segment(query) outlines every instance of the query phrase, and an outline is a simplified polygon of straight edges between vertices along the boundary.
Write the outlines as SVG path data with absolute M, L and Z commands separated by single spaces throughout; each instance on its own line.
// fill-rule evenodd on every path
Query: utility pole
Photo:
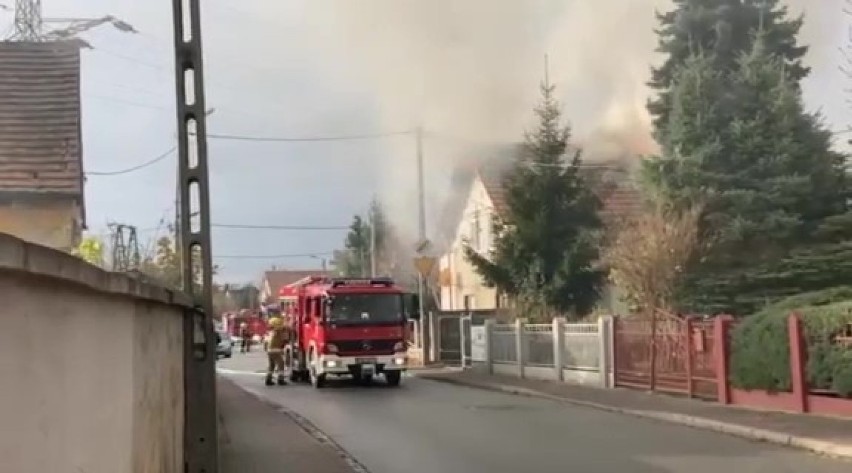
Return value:
M 138 270 L 141 262 L 140 252 L 137 234 L 137 229 L 135 226 L 113 223 L 108 224 L 111 234 L 112 258 L 112 270 L 119 272 L 126 272 Z
M 40 41 L 42 37 L 42 13 L 41 0 L 16 0 L 15 4 L 14 33 L 11 39 L 18 41 Z
M 179 226 L 179 246 L 181 253 L 183 288 L 193 301 L 193 307 L 186 310 L 183 329 L 184 359 L 184 424 L 183 435 L 184 473 L 214 473 L 219 472 L 215 369 L 216 362 L 212 299 L 213 293 L 210 223 L 210 199 L 206 128 L 206 118 L 202 39 L 201 0 L 172 0 L 178 148 Z M 199 223 L 194 229 L 190 220 L 197 211 Z M 200 269 L 201 285 L 195 284 Z M 198 266 L 192 263 L 196 255 L 200 260 Z
M 421 241 L 418 243 L 421 244 L 426 241 L 426 224 L 424 171 L 423 154 L 423 136 L 422 127 L 418 127 L 416 131 L 417 174 L 418 184 L 417 188 L 418 192 L 418 235 Z
M 423 131 L 421 125 L 416 128 L 416 150 L 417 172 L 418 210 L 418 235 L 419 241 L 417 245 L 419 255 L 428 250 L 428 243 L 426 235 L 425 188 L 423 145 Z M 418 311 L 421 317 L 420 330 L 422 335 L 428 333 L 428 337 L 422 337 L 428 342 L 428 348 L 425 343 L 423 349 L 424 357 L 429 361 L 434 361 L 432 345 L 434 338 L 434 329 L 431 317 L 425 314 L 425 303 L 424 299 L 425 287 L 424 275 L 418 270 Z M 425 321 L 425 328 L 423 323 Z
M 370 231 L 370 276 L 375 279 L 376 275 L 376 263 L 377 265 L 376 256 L 376 235 L 377 231 L 376 224 L 375 206 L 371 203 L 369 211 Z M 375 197 L 372 202 L 376 202 Z

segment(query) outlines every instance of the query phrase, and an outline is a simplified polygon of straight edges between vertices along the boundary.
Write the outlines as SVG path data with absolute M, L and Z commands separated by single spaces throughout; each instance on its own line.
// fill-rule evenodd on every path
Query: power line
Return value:
M 245 229 L 277 230 L 345 230 L 349 228 L 348 226 L 313 226 L 291 225 L 262 225 L 240 224 L 211 223 L 211 227 L 218 228 Z
M 335 252 L 312 252 L 314 253 L 292 254 L 264 255 L 214 255 L 213 259 L 272 259 L 295 258 L 309 257 L 332 256 Z
M 85 172 L 86 175 L 103 176 L 112 176 L 125 174 L 139 170 L 152 165 L 163 160 L 176 151 L 177 147 L 173 146 L 172 148 L 160 155 L 150 160 L 138 165 L 128 168 L 116 171 L 102 172 L 93 171 Z
M 314 142 L 337 141 L 348 141 L 374 139 L 387 137 L 413 134 L 414 130 L 400 131 L 365 134 L 341 135 L 304 137 L 267 137 L 227 134 L 208 133 L 206 138 L 213 139 L 243 141 L 276 142 Z
M 414 131 L 398 131 L 394 132 L 389 132 L 366 134 L 304 137 L 261 137 L 241 135 L 221 134 L 209 134 L 206 136 L 210 139 L 249 141 L 284 142 L 312 142 L 335 141 L 347 141 L 373 139 L 395 136 L 405 135 L 414 133 Z M 153 159 L 133 167 L 117 171 L 103 172 L 96 171 L 86 172 L 87 175 L 100 176 L 111 176 L 124 174 L 139 170 L 154 164 L 164 159 L 176 150 L 176 146 Z M 343 228 L 314 228 L 317 229 L 338 230 Z

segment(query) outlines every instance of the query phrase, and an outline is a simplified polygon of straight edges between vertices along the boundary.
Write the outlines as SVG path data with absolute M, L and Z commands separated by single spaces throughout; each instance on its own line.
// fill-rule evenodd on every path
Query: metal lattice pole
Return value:
M 41 0 L 16 0 L 14 25 L 15 31 L 11 39 L 18 41 L 40 41 L 42 37 L 42 27 Z

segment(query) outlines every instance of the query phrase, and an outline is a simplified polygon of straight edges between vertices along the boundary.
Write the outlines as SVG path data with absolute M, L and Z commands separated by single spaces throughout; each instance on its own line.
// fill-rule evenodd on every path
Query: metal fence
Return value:
M 523 357 L 525 365 L 532 366 L 550 367 L 554 366 L 554 337 L 552 324 L 532 324 L 523 326 Z
M 565 340 L 563 346 L 563 355 L 562 360 L 564 368 L 570 369 L 596 371 L 600 368 L 601 362 L 601 336 L 598 324 L 564 324 L 563 335 Z
M 617 386 L 681 394 L 717 399 L 717 377 L 713 354 L 719 348 L 714 346 L 712 321 L 698 320 L 658 311 L 653 317 L 641 318 L 625 318 L 617 320 L 614 329 L 615 367 L 615 382 Z
M 485 324 L 484 332 L 482 348 L 473 363 L 483 363 L 489 372 L 505 375 L 610 386 L 612 365 L 609 354 L 612 318 L 603 318 L 597 323 L 567 323 L 562 319 L 557 319 L 549 324 L 526 324 L 520 321 L 513 324 Z
M 490 347 L 491 361 L 495 363 L 517 363 L 517 348 L 516 341 L 517 337 L 515 325 L 493 325 L 490 340 Z

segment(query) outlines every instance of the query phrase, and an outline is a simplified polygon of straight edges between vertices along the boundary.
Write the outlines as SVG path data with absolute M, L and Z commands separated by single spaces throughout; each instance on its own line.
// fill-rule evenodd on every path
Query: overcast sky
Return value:
M 389 4 L 381 0 L 203 0 L 203 25 L 208 106 L 217 110 L 208 120 L 208 132 L 260 136 L 300 136 L 363 133 L 408 129 L 416 123 L 388 113 L 388 101 L 406 97 L 406 76 L 399 76 L 393 96 L 388 96 L 385 85 L 354 71 L 362 57 L 328 45 L 346 37 L 331 30 L 341 27 L 326 14 L 338 8 L 347 15 L 359 7 Z M 86 172 L 117 171 L 148 161 L 175 145 L 175 124 L 170 0 L 43 0 L 44 17 L 98 17 L 109 13 L 133 25 L 141 34 L 125 34 L 105 25 L 83 35 L 95 48 L 83 52 L 82 78 L 84 159 Z M 406 136 L 376 141 L 316 143 L 278 143 L 210 140 L 212 219 L 214 223 L 346 226 L 354 213 L 365 210 L 372 195 L 390 179 L 384 168 L 399 162 L 413 162 L 413 141 Z M 92 233 L 105 233 L 108 220 L 137 225 L 143 243 L 161 234 L 174 215 L 175 156 L 141 170 L 117 176 L 88 176 L 86 187 L 88 222 Z M 261 271 L 272 266 L 297 269 L 320 266 L 317 258 L 232 259 L 225 256 L 314 254 L 322 256 L 340 246 L 345 231 L 286 231 L 213 229 L 214 262 L 221 266 L 221 279 L 237 282 L 258 281 Z M 849 21 L 840 14 L 842 0 L 812 0 L 810 8 L 805 40 L 814 45 L 809 62 L 815 70 L 805 86 L 808 107 L 822 110 L 835 130 L 849 125 L 843 79 L 837 68 Z M 548 43 L 535 53 L 537 63 L 546 52 L 554 57 L 556 81 L 566 83 L 562 97 L 588 97 L 588 90 L 575 90 L 568 73 L 561 76 L 557 58 L 588 47 L 585 43 Z M 538 0 L 532 3 L 551 6 L 542 16 L 526 18 L 527 33 L 537 30 L 537 20 L 554 17 L 555 10 L 575 18 L 567 4 L 590 4 L 591 0 Z M 635 34 L 635 17 L 624 16 L 624 43 L 650 51 L 655 41 L 645 25 Z M 531 107 L 541 69 L 513 78 L 532 92 L 517 100 L 523 107 Z M 465 103 L 443 103 L 423 95 L 442 115 L 464 114 Z M 446 177 L 446 164 L 428 153 L 435 176 Z M 651 5 L 663 0 L 636 0 L 652 27 Z M 414 197 L 411 186 L 399 186 L 393 190 L 407 203 Z M 620 7 L 631 0 L 594 0 Z M 464 92 L 465 73 L 452 76 Z M 491 0 L 523 7 L 525 0 Z M 0 11 L 3 24 L 11 25 L 12 14 Z M 418 121 L 430 121 L 430 114 L 420 112 Z M 453 44 L 465 49 L 462 33 Z M 400 0 L 393 5 L 412 4 L 414 0 Z M 446 18 L 458 12 L 446 7 Z M 469 85 L 472 95 L 482 85 Z M 359 34 L 359 28 L 350 28 L 348 34 Z M 421 39 L 428 42 L 435 38 L 426 34 Z M 540 28 L 554 28 L 552 20 Z M 497 29 L 482 34 L 503 34 Z M 421 75 L 430 77 L 426 65 Z M 397 67 L 411 68 L 411 61 Z

